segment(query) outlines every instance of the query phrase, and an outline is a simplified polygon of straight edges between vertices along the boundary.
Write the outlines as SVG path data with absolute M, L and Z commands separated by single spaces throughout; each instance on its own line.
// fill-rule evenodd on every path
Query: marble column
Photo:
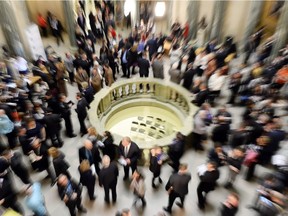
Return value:
M 221 42 L 222 38 L 222 29 L 226 11 L 227 1 L 222 1 L 224 0 L 218 1 L 219 0 L 215 1 L 214 6 L 212 20 L 211 28 L 210 33 L 210 39 L 216 38 L 219 41 L 217 42 Z
M 17 17 L 13 10 L 13 7 L 9 1 L 0 1 L 0 21 L 5 38 L 12 54 L 18 55 L 24 57 L 26 57 L 26 53 L 25 53 L 23 45 L 20 38 L 20 35 L 17 23 L 16 18 Z
M 63 0 L 63 9 L 67 25 L 67 31 L 69 36 L 70 44 L 72 48 L 73 49 L 77 49 L 77 45 L 76 41 L 75 32 L 76 23 L 75 18 L 75 14 L 73 5 L 73 1 L 69 0 L 65 0 L 64 2 Z
M 241 45 L 240 50 L 243 50 L 247 41 L 249 37 L 249 36 L 253 34 L 257 25 L 259 22 L 259 20 L 261 17 L 262 10 L 264 5 L 265 1 L 252 1 L 250 7 L 247 18 L 247 25 L 245 31 L 243 40 Z
M 187 14 L 189 25 L 189 33 L 188 40 L 195 39 L 197 35 L 198 25 L 198 18 L 200 6 L 200 1 L 189 1 L 187 9 Z
M 281 10 L 281 14 L 277 24 L 276 32 L 274 33 L 274 37 L 275 41 L 273 47 L 271 55 L 271 58 L 276 57 L 278 54 L 279 50 L 285 46 L 288 41 L 288 30 L 287 26 L 288 16 L 288 1 L 285 1 L 285 2 Z

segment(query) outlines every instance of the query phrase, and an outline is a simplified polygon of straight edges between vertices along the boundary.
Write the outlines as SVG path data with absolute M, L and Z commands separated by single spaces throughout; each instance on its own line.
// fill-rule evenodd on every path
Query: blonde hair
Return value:
M 83 160 L 80 164 L 80 168 L 79 166 L 80 172 L 84 172 L 90 169 L 90 164 L 88 160 Z
M 90 127 L 88 128 L 88 132 L 90 135 L 94 135 L 97 136 L 98 134 L 95 128 L 96 127 Z
M 56 147 L 52 147 L 48 149 L 48 151 L 49 155 L 53 158 L 57 158 L 58 157 L 60 153 L 58 149 Z

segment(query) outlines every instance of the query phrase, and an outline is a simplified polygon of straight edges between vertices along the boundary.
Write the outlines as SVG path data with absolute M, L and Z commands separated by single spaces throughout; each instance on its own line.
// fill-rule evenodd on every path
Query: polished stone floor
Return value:
M 89 201 L 86 189 L 83 190 L 83 205 L 88 209 L 87 216 L 114 216 L 116 211 L 125 208 L 131 208 L 132 216 L 153 216 L 162 211 L 162 207 L 167 205 L 168 201 L 168 195 L 164 187 L 172 171 L 170 165 L 164 165 L 161 176 L 165 183 L 154 190 L 151 186 L 151 180 L 152 176 L 147 167 L 141 167 L 146 177 L 145 181 L 147 188 L 146 192 L 147 206 L 145 209 L 138 207 L 132 207 L 133 199 L 133 194 L 129 189 L 129 183 L 122 180 L 123 174 L 123 168 L 119 166 L 120 172 L 117 189 L 118 197 L 116 204 L 107 206 L 104 202 L 104 191 L 99 186 L 97 180 L 96 191 L 97 199 L 93 202 Z M 185 204 L 185 208 L 181 209 L 174 205 L 172 215 L 179 216 L 214 216 L 218 215 L 221 202 L 223 202 L 229 191 L 223 187 L 227 176 L 227 168 L 223 166 L 220 170 L 221 174 L 219 181 L 219 185 L 216 190 L 210 193 L 207 200 L 208 204 L 205 211 L 200 211 L 197 206 L 197 195 L 196 190 L 199 180 L 196 173 L 197 166 L 206 162 L 206 157 L 207 151 L 201 152 L 197 152 L 187 149 L 181 161 L 189 164 L 189 170 L 192 175 L 192 180 L 189 185 L 189 193 L 186 198 Z M 69 216 L 68 209 L 58 196 L 57 187 L 50 187 L 50 182 L 44 179 L 47 173 L 33 173 L 32 177 L 34 181 L 40 181 L 42 184 L 42 188 L 46 203 L 47 208 L 51 216 Z M 77 169 L 79 164 L 78 155 L 78 149 L 82 144 L 85 137 L 80 137 L 79 132 L 79 122 L 74 111 L 72 117 L 74 132 L 79 135 L 74 138 L 66 138 L 63 132 L 64 144 L 62 151 L 66 154 L 66 158 L 69 162 L 71 166 L 69 170 L 73 177 L 78 180 L 79 176 Z M 246 182 L 243 178 L 243 173 L 245 170 L 244 168 L 238 177 L 235 184 L 235 190 L 240 194 L 240 207 L 237 215 L 242 216 L 255 215 L 254 212 L 245 207 L 252 203 L 255 197 L 255 190 L 257 185 L 256 181 L 250 182 Z M 57 53 L 64 57 L 64 53 L 69 49 L 68 39 L 66 34 L 65 39 L 65 44 L 58 47 L 55 42 L 54 38 L 43 39 L 45 47 L 50 43 Z M 243 108 L 239 107 L 230 107 L 229 110 L 232 114 L 233 118 L 233 128 L 237 127 L 241 120 L 240 118 Z M 67 83 L 69 91 L 69 99 L 76 101 L 75 96 L 77 89 L 76 85 L 73 86 Z M 223 92 L 222 98 L 218 100 L 218 105 L 226 103 L 226 97 L 229 93 L 226 87 Z M 262 167 L 256 167 L 256 176 L 260 176 L 269 170 Z M 23 184 L 15 177 L 16 187 L 19 191 L 23 188 Z M 169 62 L 165 63 L 165 79 L 169 79 L 168 70 Z M 205 146 L 206 150 L 212 146 L 209 141 Z M 33 215 L 25 208 L 26 215 Z M 23 204 L 23 197 L 20 196 L 20 200 Z M 140 76 L 136 73 L 135 77 Z M 167 58 L 165 61 L 169 61 Z

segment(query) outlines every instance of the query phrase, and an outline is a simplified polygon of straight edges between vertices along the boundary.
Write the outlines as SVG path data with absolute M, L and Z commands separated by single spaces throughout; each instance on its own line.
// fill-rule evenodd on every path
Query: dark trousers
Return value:
M 121 66 L 122 68 L 123 76 L 127 76 L 127 63 L 122 63 Z
M 221 90 L 217 91 L 209 91 L 209 103 L 212 105 L 210 106 L 214 106 L 214 104 L 215 98 L 219 97 Z
M 200 182 L 197 188 L 198 203 L 199 207 L 203 208 L 205 205 L 206 197 L 208 193 L 209 192 L 213 190 L 214 189 L 209 186 L 205 185 L 205 183 L 201 182 Z M 205 192 L 205 196 L 204 197 L 203 192 Z
M 126 165 L 128 166 L 124 166 L 124 178 L 128 178 L 129 176 L 129 169 L 131 166 L 132 173 L 132 175 L 137 168 L 137 165 L 132 165 L 130 166 Z
M 245 180 L 250 181 L 248 180 L 252 180 L 250 179 L 254 176 L 255 166 L 256 168 L 256 163 L 252 163 L 248 168 L 245 178 Z
M 81 209 L 81 197 L 78 197 L 74 200 L 68 200 L 66 203 L 66 205 L 68 208 L 71 216 L 76 216 L 76 205 L 78 209 Z
M 48 33 L 47 35 L 47 27 L 40 27 L 42 32 L 42 36 L 47 37 Z
M 59 47 L 60 42 L 60 38 L 61 40 L 64 44 L 64 40 L 60 31 L 56 30 L 54 34 L 55 38 L 56 37 L 57 44 Z
M 29 174 L 27 167 L 26 167 L 22 164 L 18 164 L 17 167 L 12 167 L 13 172 L 19 177 L 24 184 L 31 184 L 32 182 L 32 181 Z
M 47 134 L 50 139 L 53 146 L 56 147 L 62 147 L 63 143 L 60 133 L 60 130 L 57 130 L 59 131 L 53 133 L 49 133 Z
M 238 86 L 233 87 L 229 90 L 231 90 L 231 92 L 230 98 L 228 102 L 230 104 L 234 104 L 235 99 L 237 95 L 238 91 L 240 87 L 240 85 L 236 85 Z
M 203 149 L 201 142 L 202 142 L 202 136 L 204 135 L 192 132 L 192 137 L 193 135 L 192 140 L 192 147 L 196 149 L 196 150 Z
M 104 199 L 106 203 L 109 203 L 110 201 L 109 191 L 111 188 L 112 196 L 112 201 L 115 202 L 116 202 L 117 197 L 116 188 L 117 183 L 115 183 L 110 186 L 111 187 L 106 186 L 106 188 L 104 185 L 104 192 L 105 194 Z
M 4 203 L 2 205 L 6 208 L 10 208 L 19 213 L 21 214 L 19 215 L 24 215 L 24 212 L 20 204 L 16 199 L 16 197 L 14 202 L 10 201 L 12 202 L 5 202 L 4 200 Z
M 63 117 L 65 122 L 66 132 L 67 135 L 70 136 L 73 134 L 73 128 L 71 120 L 71 116 L 69 115 L 64 117 Z
M 93 199 L 94 195 L 95 187 L 95 176 L 94 178 L 90 180 L 90 182 L 86 185 L 85 185 L 87 189 L 88 193 L 90 199 Z
M 85 123 L 85 118 L 80 118 L 78 117 L 80 125 L 80 132 L 84 134 L 88 133 L 87 132 L 87 129 Z
M 17 130 L 14 128 L 11 132 L 6 134 L 6 135 L 10 149 L 12 149 L 16 147 L 17 145 L 17 138 L 16 140 L 17 136 Z
M 71 83 L 75 82 L 74 77 L 74 75 L 75 77 L 74 72 L 68 72 L 69 76 L 69 79 Z
M 184 206 L 185 195 L 183 196 L 182 196 L 176 192 L 175 191 L 171 191 L 170 195 L 169 193 L 168 206 L 167 205 L 168 210 L 169 210 L 171 211 L 173 204 L 176 198 L 179 197 L 182 205 Z

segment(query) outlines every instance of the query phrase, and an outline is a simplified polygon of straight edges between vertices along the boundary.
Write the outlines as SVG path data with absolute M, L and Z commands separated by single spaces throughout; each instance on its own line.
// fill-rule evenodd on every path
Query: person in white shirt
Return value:
M 212 106 L 214 103 L 215 98 L 219 96 L 222 88 L 225 82 L 226 76 L 227 78 L 228 66 L 223 66 L 218 70 L 210 77 L 208 81 L 209 97 L 209 101 Z
M 29 72 L 28 65 L 27 61 L 22 57 L 21 56 L 17 56 L 15 64 L 15 66 L 18 70 L 20 74 L 25 75 Z

